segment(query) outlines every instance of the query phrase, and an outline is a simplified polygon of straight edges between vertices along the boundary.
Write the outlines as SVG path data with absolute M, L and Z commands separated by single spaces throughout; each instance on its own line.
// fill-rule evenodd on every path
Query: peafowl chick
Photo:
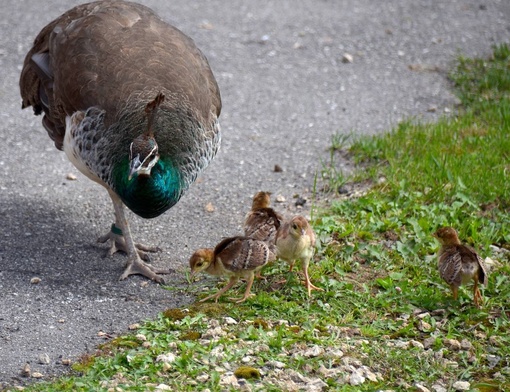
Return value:
M 305 286 L 310 297 L 312 290 L 318 290 L 322 291 L 324 289 L 317 287 L 311 283 L 308 272 L 309 264 L 314 252 L 315 244 L 315 234 L 312 228 L 304 216 L 296 216 L 291 219 L 284 222 L 277 231 L 276 237 L 277 257 L 290 263 L 290 271 L 292 271 L 296 261 L 299 260 L 305 276 Z
M 436 231 L 433 235 L 440 242 L 441 246 L 438 258 L 438 267 L 441 278 L 445 280 L 450 286 L 455 300 L 457 300 L 459 287 L 466 284 L 472 280 L 474 281 L 473 294 L 473 299 L 476 307 L 480 307 L 483 301 L 482 296 L 478 287 L 479 283 L 487 285 L 488 281 L 488 274 L 483 260 L 474 249 L 461 243 L 456 230 L 451 227 L 442 227 Z
M 266 243 L 252 238 L 238 236 L 224 239 L 213 249 L 209 248 L 198 249 L 191 257 L 189 261 L 191 270 L 192 277 L 198 273 L 204 271 L 211 275 L 218 276 L 229 276 L 229 282 L 220 290 L 216 293 L 201 300 L 200 302 L 204 302 L 212 298 L 217 302 L 221 295 L 235 285 L 240 278 L 246 279 L 247 284 L 245 292 L 243 297 L 238 299 L 232 299 L 238 303 L 244 302 L 250 295 L 251 288 L 254 280 L 254 274 L 269 262 L 275 260 L 275 256 Z
M 259 240 L 266 242 L 274 253 L 276 253 L 275 240 L 277 231 L 283 221 L 283 217 L 273 209 L 270 206 L 270 192 L 257 192 L 253 198 L 251 210 L 247 214 L 244 224 L 244 235 Z
M 148 259 L 147 251 L 157 251 L 157 248 L 134 243 L 123 206 L 144 218 L 155 218 L 176 204 L 202 170 L 206 168 L 219 149 L 221 100 L 218 86 L 206 58 L 190 38 L 158 17 L 151 9 L 136 3 L 112 0 L 91 2 L 74 7 L 44 27 L 26 56 L 20 78 L 22 108 L 32 107 L 36 115 L 43 114 L 42 123 L 58 150 L 64 150 L 68 158 L 85 176 L 105 187 L 113 203 L 115 222 L 108 233 L 100 238 L 101 242 L 111 241 L 110 254 L 120 250 L 127 254 L 127 264 L 120 280 L 132 274 L 141 274 L 157 282 L 164 282 L 160 275 L 171 271 L 154 267 L 142 261 Z

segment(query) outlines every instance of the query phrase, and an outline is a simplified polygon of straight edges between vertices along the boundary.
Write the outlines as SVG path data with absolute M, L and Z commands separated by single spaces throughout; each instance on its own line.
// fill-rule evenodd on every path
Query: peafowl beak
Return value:
M 136 155 L 131 161 L 130 165 L 130 169 L 129 173 L 128 180 L 131 180 L 134 174 L 139 172 L 142 167 L 142 163 L 139 158 L 139 155 Z
M 132 159 L 131 157 L 130 165 L 130 169 L 129 173 L 128 180 L 131 180 L 135 175 L 149 177 L 151 173 L 152 168 L 155 166 L 159 159 L 159 155 L 157 151 L 157 144 L 152 150 L 145 158 L 142 162 L 140 159 L 140 154 L 136 154 Z

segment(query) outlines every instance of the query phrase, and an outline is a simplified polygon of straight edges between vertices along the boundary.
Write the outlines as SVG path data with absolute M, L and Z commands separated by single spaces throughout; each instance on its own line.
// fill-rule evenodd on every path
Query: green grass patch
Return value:
M 326 169 L 330 190 L 347 183 L 373 184 L 362 196 L 354 198 L 336 197 L 327 208 L 317 205 L 313 223 L 318 239 L 317 254 L 310 270 L 312 282 L 325 289 L 308 297 L 298 274 L 289 272 L 286 264 L 279 263 L 266 267 L 263 273 L 266 279 L 256 281 L 252 290 L 256 295 L 243 304 L 237 305 L 228 302 L 229 293 L 217 304 L 197 304 L 187 309 L 170 309 L 162 312 L 159 318 L 145 323 L 131 335 L 117 338 L 98 349 L 97 355 L 87 356 L 73 366 L 75 374 L 52 382 L 44 382 L 27 387 L 26 391 L 164 391 L 227 391 L 244 390 L 263 391 L 310 390 L 365 391 L 386 390 L 401 391 L 414 390 L 420 385 L 432 390 L 440 386 L 448 391 L 455 390 L 459 382 L 468 382 L 472 391 L 510 391 L 510 268 L 508 252 L 510 241 L 510 186 L 508 181 L 510 141 L 510 52 L 507 44 L 495 47 L 493 56 L 487 60 L 461 58 L 451 77 L 464 106 L 455 116 L 441 119 L 435 124 L 403 123 L 386 135 L 358 139 L 348 147 L 341 135 L 332 139 L 331 166 L 336 154 L 348 155 L 362 170 L 347 178 L 333 167 Z M 488 287 L 483 288 L 484 304 L 479 310 L 473 306 L 471 286 L 461 288 L 458 302 L 453 300 L 448 287 L 438 276 L 436 255 L 438 244 L 430 235 L 441 225 L 451 225 L 457 228 L 462 239 L 476 247 L 481 255 L 493 259 Z M 225 283 L 208 278 L 212 291 Z M 236 287 L 242 293 L 244 284 Z

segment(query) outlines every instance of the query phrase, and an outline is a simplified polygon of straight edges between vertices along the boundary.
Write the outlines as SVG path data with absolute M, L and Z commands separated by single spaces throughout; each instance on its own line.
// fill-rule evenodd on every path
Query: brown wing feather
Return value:
M 241 237 L 233 237 L 223 240 L 215 249 L 215 257 L 219 258 L 226 269 L 234 272 L 238 272 L 248 270 L 254 270 L 262 267 L 270 261 L 274 260 L 274 255 L 270 251 L 267 244 L 262 241 L 255 240 L 251 238 Z
M 271 208 L 264 208 L 250 212 L 247 217 L 244 225 L 245 229 L 245 236 L 259 240 L 274 243 L 277 230 L 281 226 L 282 217 Z
M 184 101 L 195 110 L 194 116 L 203 124 L 211 124 L 221 111 L 221 100 L 218 87 L 206 59 L 190 38 L 163 21 L 148 8 L 138 4 L 121 1 L 100 1 L 75 7 L 46 26 L 36 38 L 33 47 L 26 56 L 20 82 L 23 107 L 33 106 L 36 113 L 44 112 L 48 118 L 49 132 L 57 146 L 61 146 L 66 115 L 95 106 L 106 111 L 105 126 L 109 126 L 123 107 L 128 97 L 134 94 L 143 95 L 143 91 L 159 91 L 164 89 L 173 93 L 167 103 Z M 41 99 L 42 80 L 31 58 L 37 53 L 49 53 L 49 68 L 53 75 L 53 89 L 48 91 L 50 107 L 45 108 Z M 148 100 L 153 99 L 154 95 L 143 98 Z M 186 72 L 187 78 L 178 77 Z
M 478 273 L 478 281 L 483 284 L 486 285 L 488 284 L 488 275 L 486 266 L 483 260 L 476 251 L 476 250 L 471 247 L 467 245 L 462 245 L 463 251 L 464 254 L 472 259 L 476 260 L 479 266 Z
M 440 254 L 438 266 L 441 278 L 443 278 L 448 284 L 452 284 L 460 286 L 461 282 L 461 278 L 462 260 L 461 254 L 457 251 L 456 247 L 450 247 L 443 250 Z

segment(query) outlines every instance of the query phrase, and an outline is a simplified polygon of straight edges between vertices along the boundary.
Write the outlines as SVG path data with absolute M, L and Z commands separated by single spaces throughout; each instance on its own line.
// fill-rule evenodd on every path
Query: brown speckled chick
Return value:
M 461 244 L 455 229 L 451 227 L 442 227 L 435 232 L 433 236 L 438 239 L 441 245 L 439 252 L 438 267 L 440 275 L 450 286 L 455 300 L 458 298 L 458 288 L 462 285 L 467 283 L 471 280 L 474 280 L 474 303 L 479 308 L 483 299 L 477 284 L 479 283 L 487 285 L 487 271 L 484 262 L 474 249 L 466 245 Z
M 283 217 L 274 211 L 270 206 L 270 193 L 261 191 L 261 192 L 256 193 L 253 199 L 252 206 L 246 217 L 244 225 L 244 233 L 246 237 L 249 237 L 266 242 L 272 251 L 275 251 L 275 239 L 277 231 L 281 224 Z
M 265 242 L 245 237 L 231 237 L 223 240 L 213 249 L 209 248 L 200 249 L 195 252 L 190 259 L 190 265 L 193 276 L 199 272 L 204 271 L 215 276 L 228 276 L 230 279 L 226 286 L 216 293 L 201 300 L 200 302 L 206 301 L 212 298 L 217 302 L 220 296 L 232 287 L 241 278 L 246 279 L 247 285 L 245 293 L 241 299 L 232 299 L 238 303 L 244 302 L 249 297 L 252 284 L 254 280 L 254 274 L 270 261 L 275 260 L 275 255 L 270 250 L 268 246 Z
M 315 246 L 315 234 L 312 228 L 304 216 L 296 216 L 291 219 L 284 222 L 280 227 L 277 233 L 276 237 L 277 257 L 290 263 L 290 272 L 292 270 L 296 260 L 300 260 L 305 277 L 305 286 L 310 297 L 312 290 L 322 290 L 311 283 L 308 272 L 309 263 L 313 255 Z

